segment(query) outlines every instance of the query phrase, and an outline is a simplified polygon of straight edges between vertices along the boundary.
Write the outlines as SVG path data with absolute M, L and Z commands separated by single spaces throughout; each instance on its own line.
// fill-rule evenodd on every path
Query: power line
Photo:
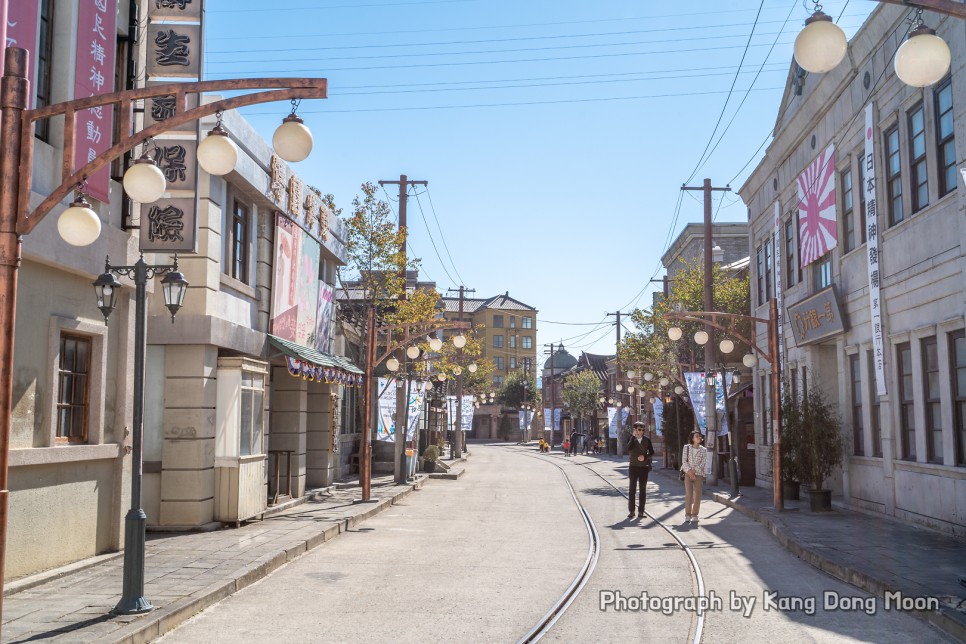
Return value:
M 684 183 L 688 185 L 697 173 L 709 149 L 726 111 L 729 102 L 733 91 L 738 79 L 738 74 L 736 73 L 723 106 L 705 148 L 700 157 L 694 169 Z M 739 72 L 742 67 L 752 40 L 765 0 L 761 0 L 751 32 L 748 37 L 741 59 L 738 66 Z
M 301 12 L 351 8 L 380 8 L 396 6 L 425 5 L 448 4 L 477 2 L 480 0 L 411 0 L 383 3 L 332 5 L 315 5 L 299 7 L 279 7 L 240 9 L 236 8 L 207 10 L 207 13 L 240 13 L 271 12 L 275 13 L 297 11 Z
M 440 262 L 444 272 L 452 283 L 458 283 L 462 284 L 462 281 L 458 282 L 451 275 L 441 257 L 425 216 L 421 203 L 418 197 L 419 193 L 414 193 L 420 213 L 423 222 L 435 253 Z
M 435 209 L 431 194 L 428 188 L 425 191 L 429 200 L 434 219 L 436 222 L 440 237 L 450 263 L 459 279 L 461 284 L 466 284 L 459 272 L 453 260 L 438 218 Z M 417 194 L 417 203 L 419 200 Z

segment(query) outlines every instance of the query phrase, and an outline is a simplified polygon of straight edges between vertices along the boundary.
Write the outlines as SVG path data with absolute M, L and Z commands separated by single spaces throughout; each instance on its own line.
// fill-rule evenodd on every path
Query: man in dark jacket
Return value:
M 635 497 L 639 487 L 639 498 L 637 516 L 638 520 L 643 518 L 646 499 L 646 487 L 651 466 L 651 458 L 655 452 L 650 439 L 644 435 L 644 424 L 636 421 L 633 426 L 633 434 L 627 445 L 627 451 L 629 455 L 629 479 L 630 483 L 628 500 L 629 504 L 629 510 L 628 519 L 634 519 Z

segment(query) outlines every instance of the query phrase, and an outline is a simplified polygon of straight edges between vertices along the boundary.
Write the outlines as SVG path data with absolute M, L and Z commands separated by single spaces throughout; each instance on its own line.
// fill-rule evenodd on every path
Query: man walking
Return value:
M 629 507 L 628 519 L 634 519 L 635 501 L 635 496 L 639 492 L 637 519 L 643 519 L 646 499 L 646 489 L 649 473 L 651 469 L 651 459 L 654 453 L 653 446 L 650 439 L 644 435 L 644 424 L 636 421 L 633 426 L 633 434 L 627 445 L 627 451 L 629 455 L 629 493 L 628 497 Z

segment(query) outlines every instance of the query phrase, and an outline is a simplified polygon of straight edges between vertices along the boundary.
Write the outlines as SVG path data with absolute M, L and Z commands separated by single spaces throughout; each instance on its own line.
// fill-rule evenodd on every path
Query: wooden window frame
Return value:
M 493 348 L 498 348 L 496 349 L 504 348 L 504 336 L 501 334 L 492 335 L 493 339 Z
M 943 463 L 943 431 L 941 419 L 941 403 L 940 370 L 938 350 L 938 338 L 934 335 L 920 339 L 921 364 L 923 383 L 923 402 L 925 410 L 925 423 L 924 430 L 926 438 L 926 461 L 932 463 Z M 928 352 L 931 346 L 935 360 L 934 369 L 930 369 Z M 932 373 L 935 378 L 935 388 L 930 387 L 929 378 Z
M 927 145 L 925 109 L 923 103 L 919 102 L 907 112 L 910 177 L 911 197 L 911 214 L 918 212 L 929 205 L 928 169 L 927 160 Z M 917 114 L 921 121 L 921 127 L 917 130 L 914 122 Z M 921 153 L 916 155 L 917 140 L 921 148 Z
M 790 218 L 785 221 L 785 251 L 786 273 L 784 283 L 784 287 L 786 290 L 797 283 L 794 276 L 796 263 L 795 258 L 795 239 L 793 235 L 794 219 Z
M 92 376 L 92 358 L 94 343 L 90 336 L 64 331 L 60 332 L 60 348 L 57 369 L 57 386 L 56 413 L 54 423 L 55 443 L 87 443 L 89 438 L 90 410 L 90 395 Z M 66 344 L 70 341 L 84 344 L 86 355 L 82 372 L 75 363 L 70 369 L 65 369 Z M 69 427 L 66 432 L 62 432 L 63 409 L 71 409 L 70 417 L 79 412 L 81 416 L 79 435 L 74 435 Z M 84 383 L 79 401 L 74 398 L 77 389 L 73 383 L 75 378 L 83 378 Z M 70 381 L 72 394 L 66 400 L 64 383 L 66 378 Z
M 38 29 L 39 33 L 36 60 L 36 69 L 35 108 L 48 107 L 51 103 L 51 66 L 53 55 L 54 29 L 54 0 L 41 0 L 38 18 Z M 45 142 L 50 143 L 50 118 L 36 121 L 34 133 L 35 137 Z
M 865 456 L 864 439 L 863 408 L 862 401 L 863 394 L 861 372 L 860 354 L 856 353 L 848 356 L 849 362 L 851 393 L 851 399 L 850 403 L 853 440 L 853 455 L 858 456 Z
M 951 398 L 953 406 L 953 415 L 954 429 L 956 436 L 956 465 L 961 466 L 966 466 L 966 382 L 960 382 L 961 375 L 959 369 L 963 370 L 962 378 L 966 381 L 966 362 L 960 366 L 957 362 L 956 343 L 958 339 L 966 343 L 966 330 L 961 329 L 948 335 L 949 347 L 950 379 L 951 387 Z M 964 395 L 958 395 L 962 389 Z
M 905 219 L 903 210 L 902 195 L 901 139 L 899 137 L 899 129 L 897 123 L 884 132 L 885 171 L 887 194 L 887 205 L 888 219 L 890 227 L 897 225 Z M 896 169 L 893 173 L 889 164 L 894 157 Z M 890 145 L 894 137 L 895 143 L 895 150 Z
M 870 396 L 871 403 L 870 408 L 870 432 L 872 443 L 872 456 L 882 458 L 881 427 L 881 406 L 875 383 L 875 370 L 874 355 L 872 351 L 868 351 L 869 380 Z
M 502 314 L 494 314 L 493 317 L 493 328 L 504 328 L 504 322 Z
M 856 226 L 854 204 L 854 185 L 852 179 L 852 169 L 850 167 L 839 172 L 842 198 L 842 223 L 844 240 L 845 252 L 849 252 L 857 248 L 855 230 Z
M 253 216 L 253 206 L 233 195 L 230 199 L 231 206 L 228 217 L 228 225 L 226 233 L 226 252 L 228 260 L 223 267 L 224 272 L 230 277 L 248 285 L 250 280 L 251 252 L 251 231 Z M 238 238 L 238 231 L 242 232 L 243 239 Z M 239 209 L 244 211 L 244 216 L 240 216 Z
M 953 95 L 950 76 L 934 90 L 935 122 L 937 154 L 937 159 L 939 166 L 939 198 L 943 197 L 957 188 L 958 182 L 957 161 L 955 141 L 955 134 L 954 109 L 952 97 Z M 948 89 L 950 97 L 949 109 L 941 112 L 940 94 Z M 948 134 L 944 136 L 942 132 L 942 117 L 948 113 L 953 124 Z M 952 145 L 950 159 L 948 163 L 944 152 L 948 144 Z
M 913 381 L 913 372 L 915 368 L 912 359 L 912 352 L 911 343 L 905 342 L 896 345 L 896 373 L 898 377 L 898 386 L 899 420 L 898 428 L 900 436 L 901 460 L 916 461 L 917 458 L 915 440 L 916 431 L 914 417 L 915 396 Z M 909 372 L 903 371 L 903 352 L 908 352 L 909 358 Z M 904 381 L 908 377 L 908 386 Z
M 757 296 L 758 306 L 762 306 L 764 302 L 764 252 L 763 245 L 759 245 L 756 250 L 757 266 L 756 280 L 757 288 Z

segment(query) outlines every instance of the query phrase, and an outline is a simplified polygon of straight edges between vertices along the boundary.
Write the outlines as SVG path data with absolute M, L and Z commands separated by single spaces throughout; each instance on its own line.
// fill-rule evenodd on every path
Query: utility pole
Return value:
M 607 313 L 606 316 L 616 316 L 616 332 L 615 359 L 616 363 L 615 385 L 620 382 L 621 376 L 621 366 L 619 356 L 619 349 L 621 338 L 621 310 L 614 313 Z M 619 457 L 623 455 L 623 446 L 622 442 L 623 424 L 622 407 L 617 407 L 616 417 L 618 426 L 616 442 L 616 453 Z
M 554 343 L 550 343 L 549 347 L 550 361 L 550 380 L 549 380 L 551 404 L 550 413 L 550 449 L 552 450 L 554 443 L 554 427 L 556 403 L 556 393 L 554 381 Z
M 399 180 L 382 180 L 378 182 L 380 186 L 391 185 L 399 185 L 398 229 L 401 234 L 399 250 L 402 258 L 402 265 L 400 269 L 402 285 L 402 289 L 399 299 L 404 302 L 407 297 L 407 288 L 408 284 L 406 240 L 407 236 L 407 215 L 408 189 L 410 185 L 428 185 L 428 181 L 413 181 L 408 179 L 407 175 L 400 175 Z M 405 454 L 405 446 L 407 429 L 405 420 L 408 415 L 408 385 L 403 387 L 397 387 L 396 404 L 395 438 L 394 445 L 395 478 L 397 483 L 404 483 L 406 479 Z M 401 364 L 405 364 L 406 356 L 401 351 L 398 359 Z
M 710 323 L 710 318 L 705 321 L 705 331 L 708 337 L 705 347 L 705 381 L 706 389 L 705 412 L 708 441 L 713 455 L 711 481 L 711 485 L 717 485 L 719 473 L 717 438 L 718 427 L 716 405 L 715 365 L 714 360 L 715 351 L 714 338 L 714 330 Z M 708 312 L 714 311 L 713 294 L 712 216 L 712 192 L 717 191 L 731 191 L 730 186 L 722 187 L 712 187 L 711 180 L 706 178 L 701 187 L 682 186 L 682 190 L 704 192 L 704 310 Z
M 457 363 L 459 370 L 457 377 L 457 393 L 456 414 L 454 426 L 454 436 L 451 445 L 451 456 L 454 460 L 462 457 L 463 445 L 462 415 L 462 404 L 464 376 L 462 370 L 463 364 L 463 347 L 457 348 Z M 461 285 L 458 289 L 448 289 L 448 291 L 458 291 L 459 295 L 459 314 L 458 321 L 463 322 L 464 306 L 464 297 L 467 292 L 475 293 L 475 289 L 468 289 Z

